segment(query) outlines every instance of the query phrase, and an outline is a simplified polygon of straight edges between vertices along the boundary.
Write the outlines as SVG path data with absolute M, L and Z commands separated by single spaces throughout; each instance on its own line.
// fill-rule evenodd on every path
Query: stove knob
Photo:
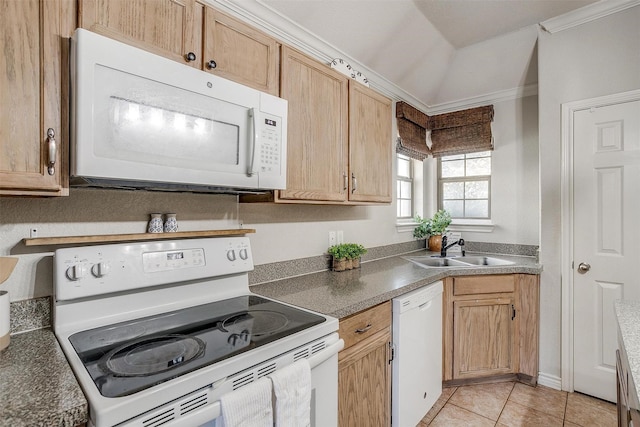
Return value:
M 86 275 L 87 270 L 85 266 L 80 264 L 78 264 L 68 268 L 66 271 L 66 277 L 72 281 L 77 281 L 79 280 Z
M 248 253 L 246 248 L 244 248 L 239 251 L 239 255 L 242 260 L 247 260 L 248 258 Z
M 91 273 L 97 278 L 103 277 L 103 276 L 107 275 L 110 269 L 108 264 L 101 262 L 94 264 L 91 269 Z
M 236 255 L 234 250 L 228 250 L 227 252 L 227 256 L 228 260 L 233 262 L 234 261 L 236 260 Z
M 233 346 L 235 346 L 237 342 L 240 337 L 238 334 L 234 333 L 228 337 L 228 343 L 232 345 Z

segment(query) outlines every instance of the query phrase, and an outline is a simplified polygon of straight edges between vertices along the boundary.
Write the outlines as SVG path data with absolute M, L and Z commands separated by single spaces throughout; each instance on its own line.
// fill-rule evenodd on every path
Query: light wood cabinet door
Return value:
M 68 132 L 68 120 L 67 97 L 62 88 L 68 84 L 67 74 L 62 71 L 68 57 L 68 38 L 75 23 L 75 2 L 68 0 L 1 0 L 0 5 L 0 32 L 3 43 L 3 53 L 0 57 L 0 109 L 0 195 L 34 195 L 53 196 L 68 195 L 68 177 L 66 160 Z M 53 136 L 48 137 L 49 129 Z
M 515 373 L 517 365 L 516 338 L 514 316 L 514 298 L 507 296 L 496 298 L 454 302 L 454 324 L 453 379 L 461 379 Z
M 386 427 L 390 426 L 390 388 L 391 390 L 389 354 L 390 333 L 388 329 L 375 333 L 370 338 L 342 351 L 339 363 L 339 381 L 338 389 L 339 427 L 377 426 Z
M 281 84 L 281 97 L 288 100 L 287 184 L 286 189 L 279 191 L 279 199 L 292 200 L 331 201 L 344 202 L 347 198 L 348 181 L 347 177 L 348 99 L 348 84 L 347 77 L 290 48 L 282 46 Z
M 202 68 L 202 32 L 203 6 L 194 0 L 79 0 L 78 7 L 79 26 L 106 36 L 197 68 Z M 188 58 L 188 53 L 194 53 L 195 59 Z
M 374 91 L 354 81 L 350 81 L 349 90 L 349 200 L 361 202 L 374 202 L 389 203 L 392 199 L 392 171 L 391 100 Z
M 203 69 L 220 76 L 271 94 L 275 96 L 279 96 L 279 45 L 276 40 L 241 22 L 210 7 L 206 7 L 204 25 L 204 48 Z
M 516 315 L 518 320 L 519 336 L 519 366 L 518 373 L 522 374 L 520 380 L 535 385 L 537 381 L 539 361 L 539 275 L 525 274 L 516 274 L 517 294 L 519 301 L 517 305 L 518 309 Z
M 533 385 L 537 384 L 539 348 L 539 276 L 527 274 L 487 275 L 452 277 L 444 279 L 443 308 L 443 380 L 451 385 L 458 385 L 485 379 L 491 382 L 499 377 L 510 380 L 515 379 Z

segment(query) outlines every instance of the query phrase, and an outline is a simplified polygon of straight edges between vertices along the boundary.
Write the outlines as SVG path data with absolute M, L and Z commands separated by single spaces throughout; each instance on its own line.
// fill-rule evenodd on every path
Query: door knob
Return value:
M 583 274 L 589 271 L 591 267 L 590 264 L 584 263 L 580 263 L 578 266 L 578 272 Z

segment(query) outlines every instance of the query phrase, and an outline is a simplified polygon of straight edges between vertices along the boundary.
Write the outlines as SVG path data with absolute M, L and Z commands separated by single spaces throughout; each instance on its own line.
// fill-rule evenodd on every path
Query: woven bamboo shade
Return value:
M 431 153 L 435 157 L 458 154 L 464 154 L 476 152 L 493 150 L 493 140 L 490 126 L 494 116 L 493 106 L 491 105 L 437 115 L 429 117 L 429 127 L 431 131 Z
M 396 102 L 396 112 L 397 124 L 399 136 L 396 147 L 397 152 L 421 161 L 429 155 L 430 151 L 427 145 L 426 133 L 430 117 L 411 106 L 403 102 Z

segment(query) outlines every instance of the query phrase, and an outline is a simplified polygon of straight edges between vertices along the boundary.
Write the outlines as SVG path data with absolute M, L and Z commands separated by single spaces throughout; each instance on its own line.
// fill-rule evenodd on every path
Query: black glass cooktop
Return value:
M 126 396 L 200 368 L 271 342 L 325 321 L 324 317 L 257 296 L 252 295 L 238 297 L 89 330 L 74 334 L 69 339 L 91 377 L 102 395 L 108 397 Z

